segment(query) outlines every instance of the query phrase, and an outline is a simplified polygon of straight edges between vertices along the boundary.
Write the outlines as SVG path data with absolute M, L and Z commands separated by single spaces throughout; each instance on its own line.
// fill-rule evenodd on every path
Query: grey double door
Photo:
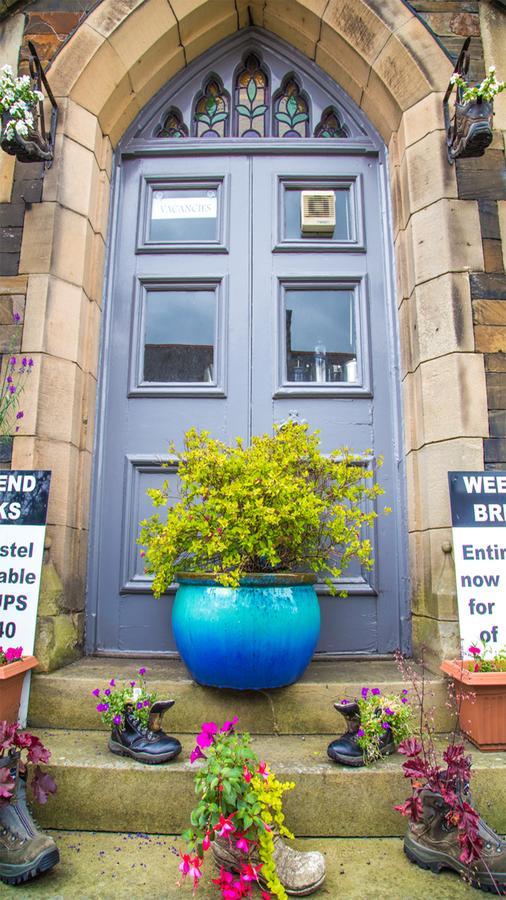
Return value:
M 175 650 L 171 629 L 172 592 L 158 600 L 152 598 L 137 540 L 140 520 L 152 511 L 146 489 L 168 478 L 173 495 L 177 496 L 177 470 L 167 449 L 171 440 L 180 449 L 185 431 L 194 425 L 225 441 L 271 431 L 274 424 L 295 416 L 320 430 L 324 452 L 344 445 L 385 457 L 380 479 L 394 515 L 378 521 L 373 537 L 376 561 L 372 572 L 349 570 L 343 584 L 350 593 L 347 599 L 331 598 L 321 586 L 322 629 L 319 653 L 374 653 L 391 651 L 400 645 L 399 486 L 396 479 L 394 349 L 386 300 L 384 250 L 380 204 L 379 162 L 375 156 L 341 156 L 311 152 L 283 154 L 272 147 L 270 154 L 233 153 L 124 159 L 118 184 L 103 350 L 103 369 L 96 476 L 93 561 L 89 582 L 91 614 L 88 638 L 93 650 L 158 653 Z M 326 234 L 305 232 L 301 218 L 301 195 L 305 190 L 334 192 L 336 224 Z

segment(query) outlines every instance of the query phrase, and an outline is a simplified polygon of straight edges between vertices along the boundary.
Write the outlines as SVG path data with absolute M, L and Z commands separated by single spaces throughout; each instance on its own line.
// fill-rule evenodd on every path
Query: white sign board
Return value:
M 0 470 L 0 645 L 4 650 L 10 647 L 22 647 L 24 656 L 33 654 L 44 547 L 48 498 L 51 473 L 47 471 L 22 471 Z
M 480 472 L 449 472 L 449 479 L 453 532 L 453 544 L 456 575 L 461 642 L 464 657 L 468 655 L 468 648 L 472 645 L 487 644 L 490 656 L 506 646 L 506 471 L 489 471 Z
M 152 205 L 152 219 L 178 219 L 201 218 L 216 218 L 217 214 L 217 197 L 214 195 L 203 197 L 169 197 L 155 193 Z

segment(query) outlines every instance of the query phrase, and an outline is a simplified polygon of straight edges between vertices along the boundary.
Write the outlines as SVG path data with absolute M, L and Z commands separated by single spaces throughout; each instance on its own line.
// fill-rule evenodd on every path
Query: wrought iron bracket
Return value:
M 42 84 L 44 87 L 48 98 L 51 104 L 51 113 L 49 133 L 46 133 L 44 109 L 44 105 L 43 101 L 39 101 L 39 121 L 42 140 L 48 146 L 50 154 L 50 158 L 44 160 L 46 169 L 49 169 L 52 165 L 54 154 L 58 116 L 58 106 L 48 82 L 37 52 L 33 43 L 29 40 L 28 45 L 30 53 L 29 62 L 30 74 L 32 79 L 35 83 L 37 90 L 42 91 Z
M 480 98 L 474 101 L 462 104 L 462 88 L 450 82 L 443 99 L 443 108 L 446 137 L 448 161 L 452 165 L 457 158 L 480 157 L 491 142 L 493 137 L 493 103 L 484 101 Z M 469 72 L 470 58 L 469 45 L 472 38 L 468 37 L 463 44 L 453 73 L 465 78 Z M 453 120 L 450 113 L 449 102 L 454 87 L 456 91 L 456 99 Z
M 42 85 L 51 104 L 51 117 L 49 131 L 46 133 L 46 127 L 44 109 L 44 100 L 40 100 L 38 104 L 38 111 L 33 107 L 34 126 L 28 130 L 27 135 L 15 134 L 11 139 L 2 134 L 1 146 L 4 151 L 14 156 L 21 162 L 43 162 L 46 169 L 51 167 L 53 161 L 58 115 L 58 106 L 49 85 L 36 50 L 32 42 L 28 42 L 29 54 L 29 67 L 30 77 L 33 87 L 43 95 Z

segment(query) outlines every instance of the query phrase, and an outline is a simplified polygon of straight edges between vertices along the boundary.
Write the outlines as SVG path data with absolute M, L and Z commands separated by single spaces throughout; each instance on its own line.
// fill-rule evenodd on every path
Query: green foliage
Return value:
M 506 646 L 494 653 L 493 649 L 487 644 L 482 641 L 481 648 L 474 644 L 470 646 L 468 651 L 472 654 L 474 660 L 465 662 L 466 669 L 475 672 L 506 672 Z
M 503 91 L 506 86 L 506 81 L 498 82 L 495 73 L 495 66 L 490 66 L 489 71 L 487 75 L 480 84 L 469 85 L 466 80 L 456 73 L 453 74 L 450 81 L 462 90 L 460 101 L 463 104 L 480 99 L 486 102 L 492 102 L 495 96 Z
M 148 691 L 144 677 L 145 669 L 141 668 L 137 679 L 133 681 L 126 681 L 120 684 L 112 677 L 106 689 L 95 688 L 92 693 L 99 701 L 96 708 L 101 715 L 101 720 L 109 729 L 114 725 L 124 728 L 124 715 L 125 707 L 130 706 L 135 716 L 143 726 L 148 726 L 150 707 L 159 699 L 155 691 Z
M 318 432 L 310 433 L 307 425 L 289 422 L 275 429 L 274 434 L 254 437 L 250 447 L 244 448 L 240 438 L 233 447 L 211 438 L 208 432 L 192 429 L 185 434 L 184 449 L 179 455 L 180 501 L 170 507 L 167 482 L 161 490 L 148 490 L 156 508 L 167 507 L 167 521 L 162 521 L 158 513 L 141 523 L 140 544 L 146 547 L 146 572 L 153 575 L 153 593 L 159 597 L 176 578 L 178 572 L 209 572 L 221 585 L 237 587 L 242 576 L 252 573 L 302 570 L 323 573 L 332 592 L 337 592 L 331 578 L 337 579 L 354 558 L 367 568 L 372 567 L 371 544 L 362 532 L 374 523 L 373 501 L 384 491 L 374 481 L 374 464 L 344 448 L 329 455 L 322 455 Z
M 358 700 L 360 712 L 361 727 L 359 734 L 358 743 L 363 752 L 365 764 L 368 764 L 381 757 L 380 748 L 380 740 L 385 736 L 385 730 L 390 730 L 396 747 L 413 734 L 412 715 L 412 710 L 406 698 L 406 691 L 399 697 L 393 694 L 383 696 L 377 688 L 372 691 L 363 688 L 362 695 Z
M 261 808 L 262 821 L 272 830 L 262 829 L 258 835 L 259 856 L 262 861 L 262 876 L 271 892 L 280 900 L 287 900 L 287 895 L 278 877 L 274 861 L 274 833 L 293 839 L 294 835 L 284 826 L 283 799 L 283 793 L 294 788 L 295 784 L 291 782 L 280 783 L 271 773 L 267 783 L 260 775 L 255 775 L 252 782 Z

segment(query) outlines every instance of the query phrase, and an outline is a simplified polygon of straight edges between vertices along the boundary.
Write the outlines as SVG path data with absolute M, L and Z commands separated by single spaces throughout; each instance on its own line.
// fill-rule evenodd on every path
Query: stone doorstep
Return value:
M 37 810 L 37 817 L 44 827 L 77 830 L 180 834 L 188 825 L 190 812 L 194 802 L 194 770 L 188 758 L 194 746 L 194 739 L 181 734 L 182 754 L 173 762 L 160 766 L 145 765 L 113 754 L 107 749 L 107 734 L 95 731 L 38 730 L 38 734 L 52 754 L 49 767 L 58 785 L 57 794 Z M 334 735 L 254 736 L 252 744 L 259 757 L 268 761 L 279 779 L 296 782 L 296 788 L 285 796 L 287 825 L 300 837 L 387 837 L 403 835 L 406 822 L 392 807 L 409 796 L 409 786 L 401 771 L 402 758 L 398 753 L 366 768 L 355 769 L 338 765 L 328 759 L 325 748 Z M 473 759 L 473 802 L 490 825 L 500 833 L 506 833 L 506 759 L 504 753 L 481 753 L 469 746 Z
M 25 900 L 34 896 L 38 900 L 148 900 L 161 896 L 166 900 L 184 900 L 191 896 L 191 884 L 178 888 L 178 860 L 172 853 L 172 848 L 182 846 L 176 837 L 126 833 L 103 833 L 52 831 L 51 835 L 59 846 L 61 862 L 50 872 L 26 885 L 4 889 L 4 894 Z M 480 895 L 455 874 L 444 872 L 437 876 L 409 863 L 403 852 L 401 839 L 320 839 L 297 840 L 294 846 L 301 850 L 318 850 L 324 854 L 326 861 L 326 882 L 314 897 L 329 900 L 363 900 L 370 897 L 376 900 L 425 900 L 429 897 L 441 900 L 476 900 Z M 197 900 L 217 900 L 218 890 L 210 881 L 216 874 L 212 861 L 208 858 L 204 867 L 204 875 L 196 894 Z M 260 891 L 254 891 L 254 900 L 260 900 Z M 367 887 L 374 881 L 374 888 Z
M 33 675 L 28 723 L 33 727 L 104 730 L 95 708 L 98 701 L 91 693 L 97 687 L 104 689 L 113 676 L 121 681 L 135 680 L 139 667 L 146 664 L 149 685 L 163 698 L 176 699 L 176 704 L 167 714 L 163 724 L 166 730 L 186 734 L 197 734 L 203 721 L 215 720 L 221 722 L 238 715 L 240 729 L 262 734 L 302 734 L 339 733 L 343 730 L 341 716 L 333 709 L 333 703 L 345 697 L 351 698 L 359 695 L 363 686 L 379 686 L 383 693 L 399 693 L 405 686 L 394 661 L 361 660 L 314 661 L 296 684 L 281 689 L 257 692 L 241 692 L 202 687 L 192 681 L 183 663 L 178 659 L 153 660 L 88 657 L 49 674 Z M 442 733 L 453 729 L 453 717 L 446 705 L 448 699 L 444 678 L 428 674 L 426 683 L 428 706 L 435 706 L 435 727 Z

